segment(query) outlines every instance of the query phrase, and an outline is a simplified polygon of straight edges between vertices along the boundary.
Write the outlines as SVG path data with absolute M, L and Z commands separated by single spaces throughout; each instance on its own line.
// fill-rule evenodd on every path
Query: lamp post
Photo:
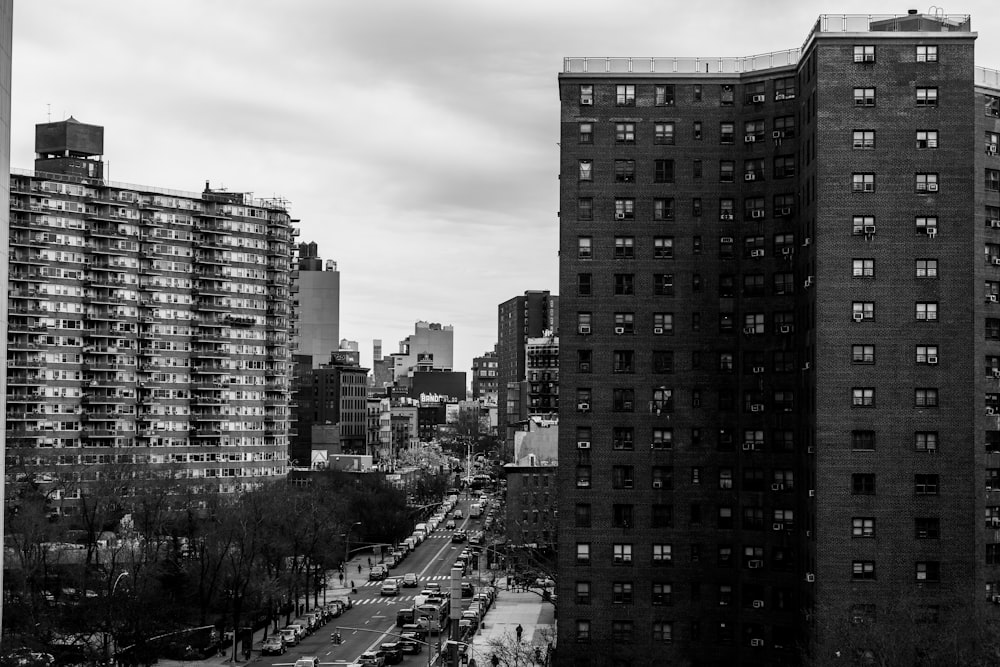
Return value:
M 110 662 L 111 652 L 112 608 L 115 592 L 122 578 L 129 576 L 129 571 L 122 571 L 116 578 L 110 589 L 107 607 L 106 623 L 104 639 L 105 658 Z
M 361 526 L 363 522 L 355 522 L 348 526 L 344 535 L 345 539 L 344 573 L 346 578 L 347 574 L 346 570 L 350 552 L 349 545 L 350 533 L 353 528 L 357 526 Z

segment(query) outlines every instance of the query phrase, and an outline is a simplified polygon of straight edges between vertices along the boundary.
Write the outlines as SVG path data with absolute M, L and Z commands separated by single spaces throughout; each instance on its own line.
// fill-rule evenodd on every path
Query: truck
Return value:
M 470 508 L 470 512 L 469 516 L 473 519 L 477 519 L 481 517 L 482 513 L 482 505 L 479 503 L 473 503 Z

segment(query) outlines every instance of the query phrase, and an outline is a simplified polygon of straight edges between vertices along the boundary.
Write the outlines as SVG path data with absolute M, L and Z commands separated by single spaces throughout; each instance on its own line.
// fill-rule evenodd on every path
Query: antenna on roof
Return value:
M 51 104 L 47 104 L 47 122 L 51 124 Z

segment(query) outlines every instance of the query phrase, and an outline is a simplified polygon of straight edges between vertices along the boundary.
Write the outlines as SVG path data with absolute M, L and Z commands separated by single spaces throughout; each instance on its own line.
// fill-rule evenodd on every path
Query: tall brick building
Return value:
M 883 657 L 891 650 L 917 651 L 933 664 L 948 631 L 973 648 L 976 623 L 995 622 L 1000 587 L 1000 420 L 1000 320 L 1000 73 L 975 67 L 970 17 L 911 14 L 900 16 L 821 16 L 800 49 L 743 58 L 567 58 L 561 75 L 560 408 L 559 652 L 561 665 L 762 665 L 823 664 L 839 655 Z

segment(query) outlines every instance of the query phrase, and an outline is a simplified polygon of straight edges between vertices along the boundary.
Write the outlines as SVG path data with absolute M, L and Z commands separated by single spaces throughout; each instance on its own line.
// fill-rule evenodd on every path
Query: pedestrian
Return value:
M 339 574 L 339 580 L 341 585 L 343 585 L 344 581 L 344 574 L 345 573 L 341 572 Z
M 368 567 L 371 568 L 372 566 L 371 556 L 367 558 Z
M 359 563 L 357 567 L 358 567 L 358 573 L 361 574 L 362 572 L 362 565 Z
M 519 622 L 515 630 L 517 638 L 517 642 L 520 643 L 521 641 L 522 636 L 523 632 L 523 628 Z
M 534 649 L 534 660 L 536 664 L 540 666 L 543 665 L 543 658 L 541 652 L 541 648 L 537 646 Z

